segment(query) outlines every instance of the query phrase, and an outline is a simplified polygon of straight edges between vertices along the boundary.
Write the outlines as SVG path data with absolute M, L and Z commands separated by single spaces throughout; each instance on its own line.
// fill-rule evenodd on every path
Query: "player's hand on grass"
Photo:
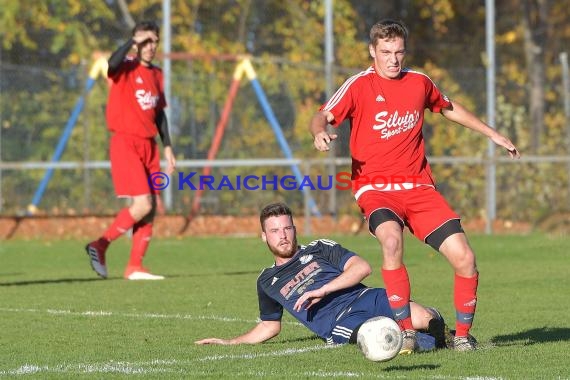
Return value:
M 207 338 L 201 340 L 195 341 L 195 344 L 202 345 L 210 344 L 227 345 L 231 344 L 230 340 L 218 338 Z

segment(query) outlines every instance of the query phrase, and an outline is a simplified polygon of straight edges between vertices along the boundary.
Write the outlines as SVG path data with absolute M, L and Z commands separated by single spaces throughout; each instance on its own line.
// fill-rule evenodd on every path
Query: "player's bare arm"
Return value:
M 167 163 L 166 174 L 170 175 L 175 172 L 176 164 L 176 159 L 173 150 L 171 146 L 165 146 L 164 149 L 164 156 L 166 160 Z
M 442 110 L 441 113 L 448 119 L 480 133 L 488 137 L 496 144 L 505 148 L 508 152 L 511 158 L 520 158 L 520 153 L 512 142 L 507 138 L 485 123 L 472 113 L 460 104 L 454 101 L 451 101 L 451 107 Z
M 326 130 L 328 124 L 334 120 L 334 116 L 331 112 L 327 111 L 318 111 L 313 117 L 311 121 L 309 129 L 314 139 L 314 145 L 317 150 L 322 151 L 326 151 L 330 150 L 329 143 L 337 138 L 337 134 L 329 134 Z
M 303 308 L 308 309 L 315 304 L 319 302 L 322 298 L 331 293 L 339 290 L 348 288 L 361 282 L 365 278 L 371 274 L 372 270 L 368 262 L 358 256 L 353 256 L 346 262 L 341 275 L 320 288 L 305 292 L 297 301 L 294 306 L 294 310 L 298 312 Z
M 281 321 L 261 321 L 256 326 L 246 333 L 242 335 L 230 339 L 214 338 L 206 338 L 201 340 L 195 341 L 195 344 L 201 345 L 208 344 L 233 345 L 238 344 L 252 344 L 261 343 L 270 339 L 278 335 L 281 329 Z

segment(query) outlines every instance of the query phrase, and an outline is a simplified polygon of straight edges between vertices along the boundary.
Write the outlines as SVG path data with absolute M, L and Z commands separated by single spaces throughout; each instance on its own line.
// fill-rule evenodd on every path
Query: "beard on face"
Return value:
M 273 254 L 281 258 L 289 258 L 293 257 L 297 250 L 298 246 L 296 236 L 291 240 L 280 239 L 276 246 L 272 246 L 267 242 L 268 247 Z

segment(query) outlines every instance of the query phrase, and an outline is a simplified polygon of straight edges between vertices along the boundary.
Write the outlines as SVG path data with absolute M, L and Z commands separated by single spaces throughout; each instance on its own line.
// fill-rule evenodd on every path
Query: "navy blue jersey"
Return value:
M 336 319 L 358 296 L 366 287 L 361 284 L 329 294 L 320 301 L 307 310 L 303 309 L 299 312 L 294 311 L 293 307 L 304 292 L 320 288 L 337 277 L 343 270 L 345 263 L 355 254 L 332 240 L 320 239 L 300 248 L 289 262 L 279 266 L 275 265 L 262 271 L 257 281 L 257 288 L 259 301 L 260 319 L 267 321 L 277 321 L 281 320 L 284 308 L 298 320 L 323 339 L 330 337 L 332 330 L 336 324 Z

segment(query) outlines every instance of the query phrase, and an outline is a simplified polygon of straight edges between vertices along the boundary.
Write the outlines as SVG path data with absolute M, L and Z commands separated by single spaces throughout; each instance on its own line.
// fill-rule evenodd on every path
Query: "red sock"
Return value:
M 406 268 L 403 264 L 400 268 L 393 270 L 388 270 L 382 269 L 382 274 L 385 285 L 390 306 L 394 315 L 396 321 L 402 330 L 413 329 L 410 308 L 410 296 L 411 292 L 409 278 Z
M 142 221 L 135 224 L 133 228 L 132 245 L 128 266 L 138 267 L 142 267 L 142 262 L 150 242 L 152 235 L 153 226 L 152 223 L 142 222 Z
M 111 241 L 115 240 L 131 228 L 136 222 L 131 215 L 128 208 L 122 208 L 119 212 L 115 218 L 111 226 L 104 232 L 103 236 L 106 240 Z
M 454 294 L 454 303 L 456 310 L 456 336 L 467 336 L 472 325 L 475 312 L 477 299 L 478 273 L 475 276 L 468 278 L 455 275 Z

